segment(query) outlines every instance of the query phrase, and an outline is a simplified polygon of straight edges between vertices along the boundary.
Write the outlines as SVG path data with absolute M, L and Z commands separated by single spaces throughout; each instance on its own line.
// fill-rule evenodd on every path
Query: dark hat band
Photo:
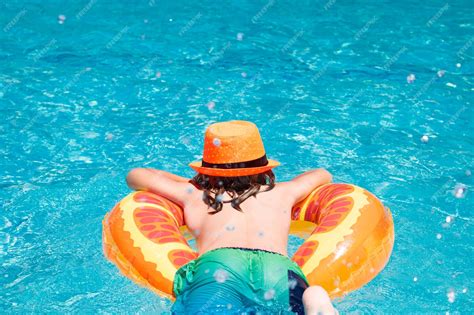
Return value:
M 262 157 L 252 160 L 233 163 L 224 163 L 220 164 L 214 163 L 209 163 L 203 160 L 202 161 L 202 167 L 214 168 L 227 169 L 248 168 L 264 166 L 268 164 L 267 158 L 265 153 Z

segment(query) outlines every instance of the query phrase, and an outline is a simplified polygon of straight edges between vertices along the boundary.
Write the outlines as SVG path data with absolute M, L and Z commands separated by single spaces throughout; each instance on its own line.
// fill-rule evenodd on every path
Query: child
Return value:
M 309 287 L 306 279 L 300 268 L 287 255 L 287 245 L 293 205 L 303 199 L 318 186 L 331 181 L 331 176 L 326 170 L 320 169 L 309 171 L 287 182 L 275 183 L 275 177 L 271 169 L 279 165 L 277 161 L 267 159 L 259 132 L 255 124 L 245 121 L 229 121 L 210 125 L 205 132 L 203 160 L 189 165 L 199 173 L 191 180 L 162 171 L 150 169 L 134 169 L 127 176 L 128 185 L 133 189 L 151 191 L 172 200 L 183 208 L 186 225 L 196 239 L 199 258 L 180 268 L 176 274 L 174 282 L 174 292 L 177 298 L 172 310 L 175 313 L 232 313 L 272 309 L 271 313 L 290 310 L 299 314 L 337 314 L 325 290 L 317 286 Z

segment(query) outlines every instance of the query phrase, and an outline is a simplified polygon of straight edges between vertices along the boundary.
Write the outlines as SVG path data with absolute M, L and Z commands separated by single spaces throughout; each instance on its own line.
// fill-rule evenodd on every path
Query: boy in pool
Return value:
M 174 279 L 174 292 L 177 298 L 172 309 L 173 313 L 230 313 L 248 311 L 267 311 L 271 309 L 271 313 L 290 310 L 299 314 L 337 314 L 325 290 L 317 286 L 309 286 L 301 268 L 286 255 L 292 206 L 303 199 L 318 186 L 331 181 L 331 176 L 324 168 L 309 171 L 287 182 L 275 183 L 275 177 L 271 169 L 279 165 L 276 161 L 267 159 L 259 132 L 255 124 L 245 121 L 229 121 L 210 125 L 205 132 L 203 160 L 189 165 L 199 173 L 190 180 L 167 172 L 151 169 L 134 169 L 127 176 L 128 185 L 133 189 L 151 191 L 170 199 L 183 207 L 186 225 L 196 239 L 199 257 L 179 269 Z

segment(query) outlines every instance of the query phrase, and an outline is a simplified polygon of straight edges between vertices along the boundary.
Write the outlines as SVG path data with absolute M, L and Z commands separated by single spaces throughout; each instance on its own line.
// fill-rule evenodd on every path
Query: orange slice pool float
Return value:
M 317 188 L 304 200 L 293 207 L 291 233 L 298 236 L 308 236 L 296 252 L 292 259 L 300 266 L 310 284 L 323 286 L 332 298 L 341 296 L 362 286 L 374 278 L 384 267 L 388 261 L 393 247 L 394 237 L 393 219 L 390 212 L 374 195 L 359 187 L 348 184 L 327 184 Z M 191 238 L 185 228 L 183 210 L 174 203 L 153 193 L 140 191 L 131 193 L 119 202 L 103 220 L 103 239 L 104 253 L 124 274 L 135 282 L 148 288 L 160 295 L 173 299 L 173 281 L 175 273 L 180 267 L 197 258 L 198 254 L 186 242 Z

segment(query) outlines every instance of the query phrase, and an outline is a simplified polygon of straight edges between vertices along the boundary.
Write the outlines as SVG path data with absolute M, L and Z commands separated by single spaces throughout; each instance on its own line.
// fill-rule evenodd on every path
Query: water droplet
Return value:
M 429 139 L 428 135 L 424 135 L 421 137 L 421 141 L 424 143 L 426 143 L 430 140 Z
M 448 300 L 450 303 L 454 303 L 456 296 L 455 298 L 455 293 L 453 289 L 449 289 L 447 295 Z
M 238 41 L 242 41 L 243 39 L 244 34 L 240 32 L 238 32 L 236 37 Z
M 221 144 L 221 140 L 218 138 L 214 138 L 213 140 L 213 144 L 216 146 L 220 146 Z
M 456 66 L 458 68 L 460 68 L 462 66 L 461 63 L 457 63 Z
M 215 102 L 213 101 L 211 101 L 207 103 L 207 106 L 209 110 L 212 110 L 215 106 Z
M 417 282 L 418 280 L 417 276 L 416 278 L 415 276 L 413 279 L 414 282 Z
M 275 295 L 275 291 L 274 289 L 270 289 L 266 291 L 264 295 L 264 299 L 268 301 L 269 300 L 273 299 Z
M 439 232 L 436 236 L 436 237 L 438 240 L 442 238 L 442 236 Z
M 223 283 L 228 280 L 229 276 L 228 272 L 222 269 L 218 269 L 214 272 L 213 276 L 215 280 L 219 283 Z
M 88 105 L 89 103 L 89 106 L 94 106 L 98 105 L 98 102 L 95 100 L 91 100 L 93 101 L 89 101 Z
M 463 184 L 459 183 L 460 184 L 456 184 L 454 190 L 453 189 L 453 194 L 456 198 L 460 199 L 465 197 L 467 192 L 467 186 Z
M 467 293 L 468 289 L 467 291 L 467 288 L 463 288 L 462 293 Z
M 233 224 L 230 224 L 226 225 L 226 230 L 229 231 L 234 231 L 235 230 L 235 226 Z
M 170 17 L 169 22 L 172 22 L 174 20 L 171 18 Z
M 412 83 L 416 80 L 416 76 L 413 74 L 409 74 L 406 79 L 407 79 L 407 83 L 411 84 Z
M 295 288 L 297 285 L 297 281 L 294 279 L 290 279 L 288 283 L 288 286 L 290 290 L 296 289 Z
M 451 216 L 447 216 L 445 220 L 447 224 L 448 223 L 451 223 L 453 219 Z
M 442 77 L 445 75 L 445 70 L 440 70 L 437 72 L 437 76 L 441 78 Z

